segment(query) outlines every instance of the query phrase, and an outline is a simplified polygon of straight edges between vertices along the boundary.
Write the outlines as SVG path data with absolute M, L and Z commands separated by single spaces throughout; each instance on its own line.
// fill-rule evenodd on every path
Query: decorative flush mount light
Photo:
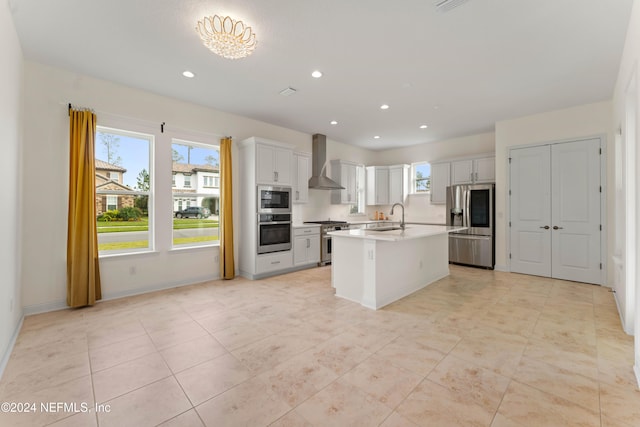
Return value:
M 191 78 L 195 77 L 195 74 L 192 72 L 187 70 L 182 73 L 182 74 L 184 77 Z
M 334 120 L 329 123 L 332 125 L 336 125 L 339 123 L 335 120 Z
M 389 109 L 389 105 L 385 104 L 384 104 L 380 106 L 380 109 L 384 110 Z
M 425 129 L 429 126 L 423 124 L 423 125 L 420 126 L 420 129 Z
M 228 16 L 225 17 L 215 16 L 205 17 L 197 23 L 196 30 L 200 36 L 204 45 L 215 53 L 227 59 L 239 59 L 249 56 L 254 50 L 257 43 L 255 35 L 250 26 L 246 26 L 241 20 L 237 21 Z
M 319 78 L 323 76 L 323 73 L 320 71 L 317 70 L 313 71 L 311 75 L 315 78 Z

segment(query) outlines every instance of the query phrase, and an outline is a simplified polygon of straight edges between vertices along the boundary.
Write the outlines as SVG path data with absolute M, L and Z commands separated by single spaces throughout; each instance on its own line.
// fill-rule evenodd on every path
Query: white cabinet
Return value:
M 291 185 L 292 150 L 275 146 L 267 145 L 261 143 L 256 145 L 256 184 L 285 185 Z
M 430 199 L 431 204 L 446 204 L 446 189 L 450 184 L 450 168 L 451 164 L 447 162 L 448 163 L 436 163 L 431 165 Z
M 367 205 L 385 205 L 389 204 L 389 167 L 385 166 L 371 166 L 366 168 L 366 173 L 367 175 L 366 180 L 367 198 L 366 196 Z
M 309 194 L 308 181 L 311 176 L 311 169 L 310 167 L 311 155 L 307 153 L 293 152 L 293 180 L 292 191 L 293 203 L 307 203 Z
M 389 204 L 400 203 L 404 203 L 407 195 L 409 186 L 409 165 L 396 165 L 392 166 L 389 166 Z
M 356 179 L 357 173 L 357 164 L 341 160 L 331 160 L 331 175 L 332 179 L 343 187 L 343 190 L 332 190 L 331 201 L 332 204 L 355 204 L 357 201 L 356 195 L 357 189 Z
M 320 230 L 319 226 L 311 226 L 309 227 L 304 227 L 294 228 L 293 257 L 293 262 L 294 266 L 298 266 L 310 264 L 316 264 L 320 262 L 320 252 L 321 248 L 320 243 Z
M 451 185 L 477 183 L 495 182 L 495 157 L 489 157 L 487 158 L 483 158 L 462 160 L 451 162 Z
M 256 260 L 256 275 L 269 273 L 292 268 L 293 264 L 292 254 L 291 251 L 284 251 L 282 252 L 278 252 L 271 254 L 257 255 Z

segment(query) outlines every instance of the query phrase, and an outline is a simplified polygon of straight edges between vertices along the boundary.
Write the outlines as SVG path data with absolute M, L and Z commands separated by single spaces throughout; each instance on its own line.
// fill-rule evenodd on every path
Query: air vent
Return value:
M 297 92 L 294 88 L 288 87 L 279 92 L 280 95 L 286 96 L 290 96 L 296 93 Z
M 446 12 L 467 2 L 469 0 L 435 0 L 435 6 L 437 11 L 442 13 Z

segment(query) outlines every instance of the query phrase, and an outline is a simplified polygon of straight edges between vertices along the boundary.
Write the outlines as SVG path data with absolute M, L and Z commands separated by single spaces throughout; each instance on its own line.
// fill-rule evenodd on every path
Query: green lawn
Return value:
M 100 233 L 123 232 L 144 231 L 148 231 L 148 218 L 145 217 L 138 221 L 109 221 L 107 222 L 97 221 L 97 232 Z M 200 219 L 177 219 L 173 218 L 173 229 L 208 228 L 216 228 L 220 225 L 218 220 Z

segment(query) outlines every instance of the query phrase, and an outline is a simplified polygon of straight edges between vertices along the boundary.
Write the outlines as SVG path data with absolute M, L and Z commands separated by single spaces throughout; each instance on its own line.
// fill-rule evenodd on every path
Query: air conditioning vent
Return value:
M 467 2 L 469 0 L 435 0 L 435 6 L 437 11 L 443 13 L 448 11 Z

